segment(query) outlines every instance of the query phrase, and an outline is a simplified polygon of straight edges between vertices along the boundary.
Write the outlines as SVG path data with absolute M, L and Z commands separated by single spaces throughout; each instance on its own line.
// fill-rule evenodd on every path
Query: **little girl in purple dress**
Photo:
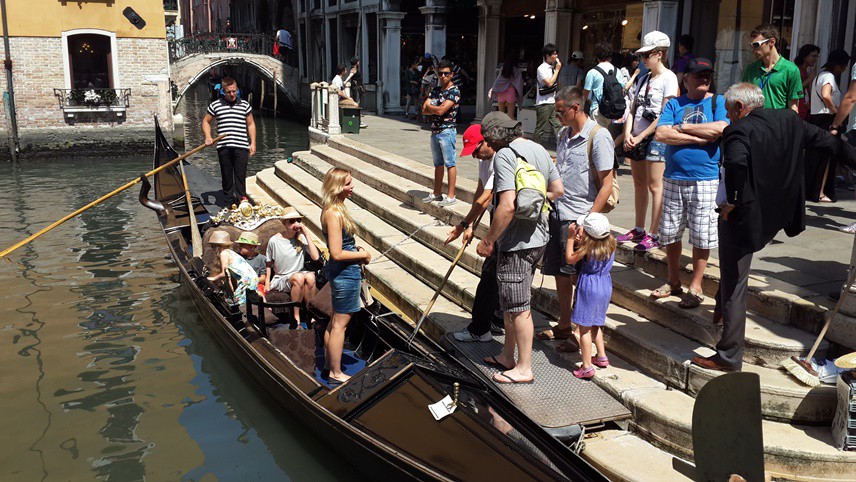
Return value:
M 576 299 L 571 319 L 579 328 L 582 359 L 581 367 L 572 373 L 576 378 L 589 379 L 595 375 L 595 365 L 604 368 L 609 366 L 603 339 L 603 327 L 612 292 L 612 282 L 610 272 L 613 264 L 616 247 L 616 241 L 610 232 L 609 220 L 602 213 L 590 213 L 579 218 L 575 226 L 569 226 L 569 233 L 565 256 L 568 264 L 581 263 L 576 292 Z M 593 357 L 591 351 L 593 338 L 597 351 L 597 357 Z

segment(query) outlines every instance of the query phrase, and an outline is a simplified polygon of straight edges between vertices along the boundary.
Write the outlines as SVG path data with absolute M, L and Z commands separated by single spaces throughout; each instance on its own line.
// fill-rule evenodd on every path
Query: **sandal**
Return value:
M 678 304 L 679 307 L 683 309 L 690 309 L 697 308 L 704 301 L 704 297 L 702 293 L 689 289 L 683 296 L 681 300 Z
M 569 326 L 569 327 L 562 329 L 551 328 L 538 333 L 535 336 L 536 339 L 544 341 L 557 340 L 565 340 L 573 336 L 573 326 Z
M 656 299 L 660 299 L 665 298 L 671 296 L 680 296 L 683 292 L 683 290 L 679 283 L 676 287 L 669 283 L 665 283 L 665 284 L 655 290 L 651 291 L 650 296 Z
M 572 337 L 567 339 L 556 345 L 555 349 L 559 352 L 564 353 L 575 353 L 579 351 L 580 347 L 575 337 Z
M 825 195 L 821 197 L 818 200 L 819 203 L 833 203 L 834 201 L 827 196 Z
M 600 368 L 606 368 L 610 366 L 608 357 L 597 357 L 593 356 L 591 362 L 594 365 Z
M 578 369 L 573 371 L 573 376 L 579 379 L 590 379 L 595 376 L 596 368 L 593 366 L 588 367 L 590 368 L 584 370 L 582 367 Z

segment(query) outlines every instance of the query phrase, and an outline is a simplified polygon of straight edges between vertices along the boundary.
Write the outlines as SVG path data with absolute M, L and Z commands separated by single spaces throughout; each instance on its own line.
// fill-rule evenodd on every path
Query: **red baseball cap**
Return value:
M 460 156 L 471 156 L 478 146 L 484 139 L 481 132 L 481 124 L 473 124 L 467 128 L 463 135 L 463 149 Z

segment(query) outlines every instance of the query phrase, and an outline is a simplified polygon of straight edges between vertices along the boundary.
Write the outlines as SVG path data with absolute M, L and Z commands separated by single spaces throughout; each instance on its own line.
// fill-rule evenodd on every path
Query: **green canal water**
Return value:
M 243 372 L 205 330 L 169 258 L 162 234 L 157 229 L 154 214 L 138 204 L 136 189 L 131 189 L 74 219 L 0 261 L 0 434 L 0 481 L 62 481 L 73 480 L 148 481 L 355 480 L 354 471 L 270 403 L 261 390 L 246 380 Z M 0 165 L 0 245 L 6 247 L 149 169 L 151 153 L 123 158 L 66 158 Z M 251 159 L 251 171 L 258 171 L 308 145 L 306 127 L 291 121 L 257 117 L 259 153 Z M 190 95 L 184 108 L 189 148 L 203 141 L 197 127 L 206 106 L 205 89 Z M 213 149 L 193 161 L 213 173 L 219 173 Z

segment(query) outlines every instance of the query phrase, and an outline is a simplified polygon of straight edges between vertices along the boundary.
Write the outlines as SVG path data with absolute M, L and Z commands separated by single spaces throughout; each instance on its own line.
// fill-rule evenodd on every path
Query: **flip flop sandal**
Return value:
M 550 329 L 543 331 L 535 334 L 535 339 L 537 339 L 543 341 L 550 341 L 555 339 L 555 337 L 554 330 Z
M 484 363 L 491 367 L 504 371 L 510 370 L 515 367 L 508 367 L 502 364 L 497 360 L 495 356 L 491 356 L 491 357 L 484 359 Z
M 573 326 L 563 329 L 558 329 L 554 328 L 542 331 L 536 334 L 535 337 L 536 339 L 544 341 L 559 340 L 565 340 L 573 336 Z
M 697 308 L 704 301 L 704 297 L 701 293 L 692 290 L 688 290 L 688 292 L 683 295 L 682 299 L 679 303 L 678 306 L 683 309 L 690 309 Z
M 656 299 L 660 299 L 665 298 L 671 296 L 678 296 L 682 294 L 683 290 L 679 284 L 676 288 L 668 283 L 666 283 L 660 287 L 656 289 L 651 291 L 650 296 Z
M 568 338 L 568 339 L 559 344 L 555 347 L 556 351 L 563 353 L 575 353 L 579 351 L 580 347 L 575 338 Z
M 534 378 L 529 380 L 516 380 L 512 378 L 502 371 L 494 375 L 493 380 L 495 383 L 504 384 L 531 384 L 534 382 Z

